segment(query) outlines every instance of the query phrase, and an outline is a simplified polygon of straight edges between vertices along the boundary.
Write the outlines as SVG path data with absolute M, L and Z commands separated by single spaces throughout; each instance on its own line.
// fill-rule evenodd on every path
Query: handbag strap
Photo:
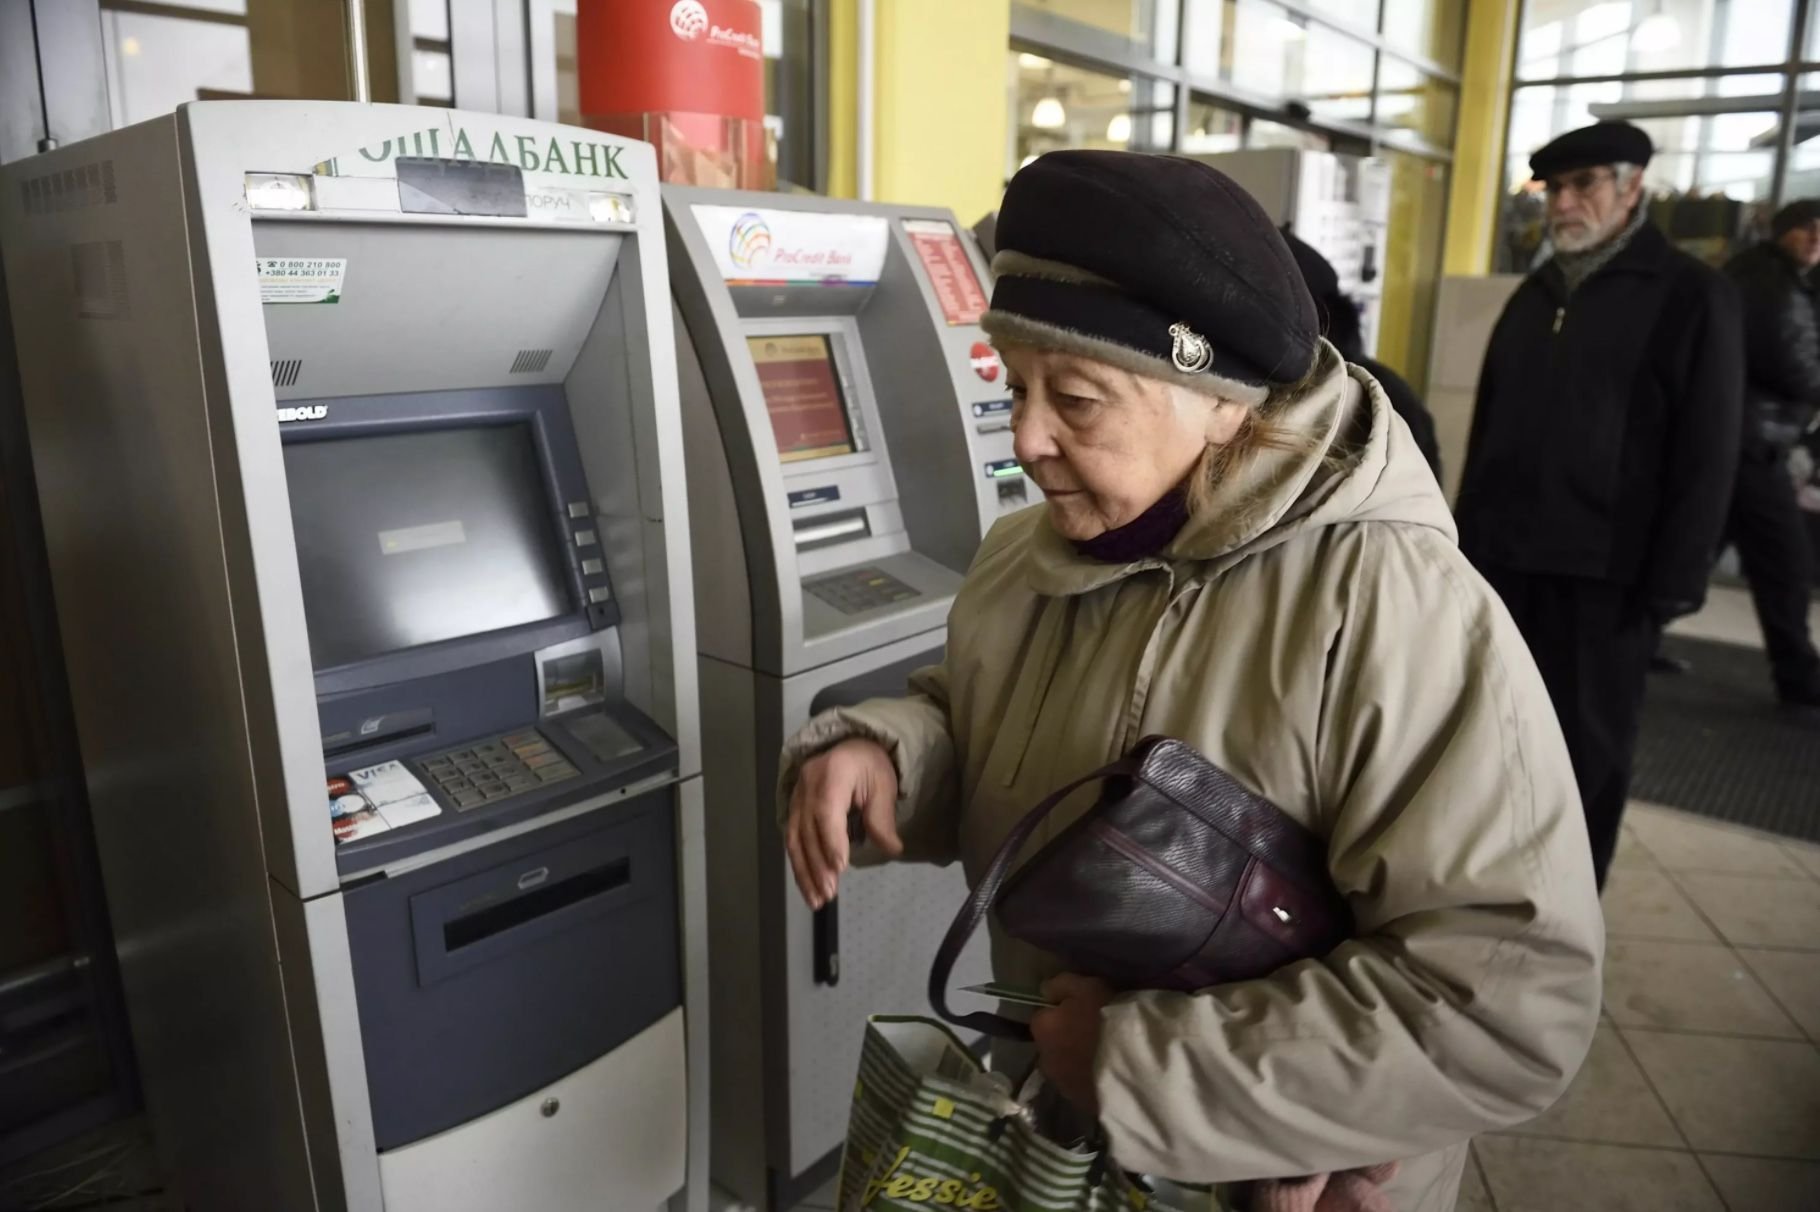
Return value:
M 1031 1036 L 1027 1025 L 996 1013 L 981 1011 L 958 1016 L 947 1005 L 947 989 L 954 967 L 970 939 L 994 904 L 1020 850 L 1056 806 L 1083 786 L 1112 777 L 1137 775 L 1141 767 L 1141 757 L 1135 754 L 1102 767 L 1056 790 L 1029 812 L 1009 833 L 957 914 L 939 948 L 930 972 L 928 994 L 933 1009 L 946 1021 L 997 1038 L 1028 1042 Z

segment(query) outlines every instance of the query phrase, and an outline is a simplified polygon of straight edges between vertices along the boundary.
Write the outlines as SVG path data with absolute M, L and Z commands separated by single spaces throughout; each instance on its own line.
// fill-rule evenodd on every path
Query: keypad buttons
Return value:
M 497 803 L 579 775 L 580 771 L 535 730 L 526 729 L 421 759 L 421 767 L 428 777 L 460 811 Z

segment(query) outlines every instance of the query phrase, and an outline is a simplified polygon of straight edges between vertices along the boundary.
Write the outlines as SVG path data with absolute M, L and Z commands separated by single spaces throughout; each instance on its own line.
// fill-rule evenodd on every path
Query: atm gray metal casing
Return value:
M 9 166 L 0 175 L 0 221 L 29 426 L 83 757 L 147 1104 L 167 1169 L 193 1209 L 569 1209 L 595 1206 L 604 1180 L 636 1207 L 706 1208 L 705 893 L 693 610 L 669 296 L 654 159 L 648 146 L 521 119 L 412 107 L 304 102 L 207 103 Z M 673 767 L 635 784 L 366 871 L 339 862 L 324 802 L 324 747 L 278 419 L 285 400 L 524 386 L 566 390 L 618 599 L 618 691 L 675 741 Z M 377 1148 L 350 927 L 352 898 L 392 882 L 429 882 L 617 822 L 636 805 L 676 843 L 660 886 L 674 901 L 682 1003 L 632 1042 L 435 1135 L 387 1152 Z M 614 190 L 635 208 L 632 222 L 401 213 L 397 181 L 367 166 L 392 154 L 449 154 L 459 133 L 514 150 L 576 139 L 614 146 L 627 178 L 543 191 L 551 199 Z M 352 251 L 341 310 L 263 306 L 254 259 L 315 234 Z M 294 213 L 250 209 L 245 173 L 311 174 L 316 209 Z M 550 355 L 528 376 L 513 360 L 527 333 Z M 341 156 L 345 178 L 319 168 Z
M 714 1019 L 714 1177 L 744 1201 L 784 1208 L 828 1176 L 844 1133 L 866 1015 L 927 1012 L 926 975 L 934 950 L 966 891 L 959 869 L 895 866 L 848 872 L 839 899 L 839 983 L 817 983 L 814 922 L 788 873 L 775 818 L 779 746 L 821 705 L 904 693 L 907 673 L 941 658 L 953 594 L 985 533 L 997 519 L 1041 499 L 1014 466 L 1005 370 L 982 347 L 978 323 L 951 323 L 906 224 L 951 230 L 983 292 L 991 283 L 973 243 L 946 210 L 666 187 L 699 612 L 715 1004 L 728 1009 Z M 877 284 L 730 285 L 717 264 L 697 207 L 869 217 L 888 228 Z M 838 378 L 870 449 L 802 462 L 781 460 L 747 338 L 819 333 L 835 339 Z M 857 568 L 874 570 L 915 590 L 908 600 L 845 616 L 804 587 Z M 970 952 L 958 977 L 984 979 L 990 969 L 983 945 Z M 827 520 L 855 527 L 849 539 L 817 540 Z

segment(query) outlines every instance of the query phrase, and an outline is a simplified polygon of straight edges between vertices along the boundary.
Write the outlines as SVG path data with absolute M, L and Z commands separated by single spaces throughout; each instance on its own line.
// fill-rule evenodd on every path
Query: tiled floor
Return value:
M 1605 1018 L 1587 1063 L 1566 1096 L 1545 1115 L 1516 1132 L 1480 1138 L 1474 1149 L 1478 1172 L 1463 1195 L 1462 1212 L 1557 1212 L 1676 1209 L 1722 1212 L 1814 1212 L 1820 1205 L 1820 849 L 1650 806 L 1634 805 L 1629 814 L 1605 903 L 1608 929 Z

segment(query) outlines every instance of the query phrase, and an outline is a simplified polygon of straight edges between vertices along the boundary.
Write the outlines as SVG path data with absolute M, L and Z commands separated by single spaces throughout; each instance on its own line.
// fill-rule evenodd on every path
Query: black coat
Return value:
M 1648 222 L 1617 255 L 1570 295 L 1558 266 L 1547 263 L 1521 283 L 1500 317 L 1486 353 L 1457 508 L 1463 551 L 1481 568 L 1588 579 L 1627 587 L 1634 605 L 1660 622 L 1699 607 L 1726 518 L 1741 434 L 1742 332 L 1737 294 L 1723 275 L 1676 249 Z
M 1382 387 L 1394 411 L 1403 418 L 1411 431 L 1418 447 L 1439 482 L 1442 477 L 1442 468 L 1435 424 L 1431 415 L 1420 397 L 1409 383 L 1383 363 L 1361 354 L 1348 359 L 1368 372 Z
M 1794 262 L 1773 242 L 1765 242 L 1739 253 L 1724 268 L 1737 287 L 1744 318 L 1745 384 L 1745 443 L 1748 451 L 1761 458 L 1780 458 L 1802 435 L 1820 404 L 1820 326 L 1816 322 L 1813 292 Z

